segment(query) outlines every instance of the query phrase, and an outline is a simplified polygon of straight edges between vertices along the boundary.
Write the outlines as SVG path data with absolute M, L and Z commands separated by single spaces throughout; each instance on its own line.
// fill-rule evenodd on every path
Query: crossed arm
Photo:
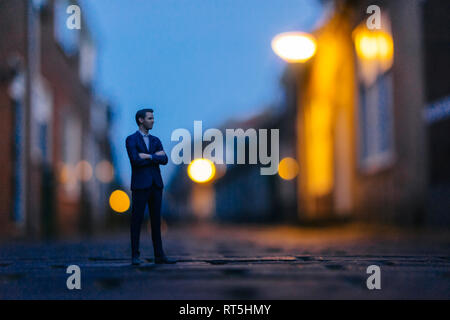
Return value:
M 166 164 L 168 162 L 164 163 L 163 163 L 167 157 L 164 151 L 162 150 L 158 151 L 153 154 L 141 153 L 138 154 L 141 159 L 148 159 L 153 160 L 158 163 L 162 164 Z
M 126 139 L 126 147 L 129 158 L 132 166 L 137 167 L 141 167 L 146 166 L 157 163 L 158 164 L 164 165 L 168 163 L 168 158 L 163 149 L 159 140 L 158 143 L 157 150 L 154 154 L 140 153 L 138 152 L 136 144 L 129 139 Z

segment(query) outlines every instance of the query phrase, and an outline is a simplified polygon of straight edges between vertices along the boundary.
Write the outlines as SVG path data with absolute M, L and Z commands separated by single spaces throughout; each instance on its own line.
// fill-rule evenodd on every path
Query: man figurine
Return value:
M 132 258 L 132 264 L 137 265 L 141 264 L 139 248 L 141 226 L 143 219 L 146 205 L 148 205 L 151 225 L 151 230 L 155 261 L 157 264 L 168 263 L 176 263 L 176 261 L 166 257 L 163 250 L 162 245 L 160 225 L 161 221 L 160 212 L 162 199 L 163 183 L 159 166 L 168 164 L 168 158 L 164 151 L 160 139 L 147 133 L 153 127 L 154 121 L 153 109 L 143 109 L 136 112 L 135 120 L 139 128 L 135 133 L 126 138 L 126 148 L 130 160 L 132 172 L 131 182 L 132 198 L 132 211 L 130 227 Z

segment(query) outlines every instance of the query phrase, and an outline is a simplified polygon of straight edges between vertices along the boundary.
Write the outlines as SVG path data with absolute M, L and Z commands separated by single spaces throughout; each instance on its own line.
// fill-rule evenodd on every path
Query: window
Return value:
M 360 140 L 359 153 L 360 165 L 362 169 L 370 171 L 380 169 L 390 164 L 393 159 L 394 148 L 392 123 L 393 119 L 392 108 L 393 110 L 392 95 L 392 77 L 390 73 L 378 76 L 373 86 L 368 87 L 360 86 L 359 94 L 360 98 L 359 109 L 359 124 Z
M 368 30 L 364 21 L 354 30 L 353 35 L 357 59 L 359 104 L 357 109 L 359 126 L 359 166 L 362 171 L 376 171 L 382 169 L 391 164 L 394 158 L 393 107 L 393 90 L 392 71 L 394 46 L 391 34 L 389 22 L 385 16 L 382 19 L 382 29 Z

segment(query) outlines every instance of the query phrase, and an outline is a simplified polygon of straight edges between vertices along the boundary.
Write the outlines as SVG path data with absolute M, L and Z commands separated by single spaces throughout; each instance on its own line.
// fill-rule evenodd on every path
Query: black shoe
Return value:
M 132 265 L 139 265 L 143 262 L 138 258 L 140 257 L 133 257 L 132 260 Z
M 162 256 L 160 257 L 155 257 L 154 261 L 155 261 L 156 264 L 175 264 L 177 261 L 178 260 L 170 259 L 166 256 Z

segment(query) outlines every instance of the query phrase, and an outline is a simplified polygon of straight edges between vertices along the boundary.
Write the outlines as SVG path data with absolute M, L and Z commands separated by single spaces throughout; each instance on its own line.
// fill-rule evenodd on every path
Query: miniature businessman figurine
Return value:
M 168 164 L 168 158 L 163 149 L 160 139 L 148 133 L 149 130 L 153 128 L 154 120 L 153 109 L 143 109 L 136 112 L 135 119 L 139 129 L 134 133 L 126 138 L 126 148 L 131 165 L 132 175 L 131 179 L 132 201 L 132 211 L 130 225 L 132 260 L 132 265 L 138 265 L 142 262 L 140 258 L 139 246 L 140 240 L 140 233 L 146 205 L 148 205 L 151 225 L 151 230 L 155 261 L 155 263 L 176 263 L 176 260 L 168 259 L 163 251 L 160 226 L 161 222 L 160 212 L 162 199 L 163 183 L 159 166 Z

